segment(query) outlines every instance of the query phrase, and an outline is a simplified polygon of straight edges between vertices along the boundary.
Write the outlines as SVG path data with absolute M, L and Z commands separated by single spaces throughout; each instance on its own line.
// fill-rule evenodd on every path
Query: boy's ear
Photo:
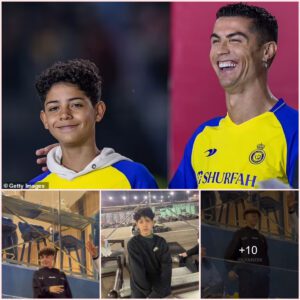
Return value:
M 103 101 L 99 101 L 95 106 L 96 114 L 96 122 L 100 122 L 102 120 L 106 110 L 106 106 L 104 102 Z
M 49 128 L 45 112 L 42 110 L 40 113 L 40 118 L 44 126 L 44 128 L 48 130 Z

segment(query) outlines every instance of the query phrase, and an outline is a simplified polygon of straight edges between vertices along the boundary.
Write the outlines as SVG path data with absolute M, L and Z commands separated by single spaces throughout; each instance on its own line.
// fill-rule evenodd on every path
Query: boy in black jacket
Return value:
M 149 207 L 139 209 L 134 215 L 134 220 L 139 231 L 138 235 L 131 238 L 127 245 L 129 258 L 130 272 L 131 298 L 164 298 L 171 294 L 171 286 L 172 264 L 171 256 L 168 245 L 165 239 L 152 233 L 154 222 L 153 220 L 155 215 Z
M 40 251 L 38 255 L 41 262 L 42 268 L 34 272 L 33 281 L 33 298 L 72 298 L 72 294 L 65 274 L 59 270 L 53 267 L 54 263 L 55 249 L 51 248 L 45 248 Z
M 270 272 L 269 265 L 268 247 L 267 240 L 264 235 L 259 232 L 256 228 L 257 225 L 261 216 L 260 211 L 255 208 L 249 208 L 244 211 L 244 218 L 246 221 L 247 226 L 240 229 L 235 232 L 231 241 L 226 250 L 225 256 L 224 257 L 227 261 L 226 265 L 228 270 L 228 276 L 230 280 L 239 280 L 239 298 L 269 298 L 269 288 L 270 284 L 269 273 Z

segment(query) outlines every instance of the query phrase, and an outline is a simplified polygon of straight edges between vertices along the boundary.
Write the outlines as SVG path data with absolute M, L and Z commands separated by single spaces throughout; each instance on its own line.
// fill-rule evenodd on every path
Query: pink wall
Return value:
M 173 175 L 182 157 L 186 143 L 196 128 L 202 123 L 214 117 L 224 115 L 226 111 L 224 94 L 212 69 L 209 62 L 210 36 L 215 20 L 216 11 L 227 2 L 193 3 L 189 2 L 181 3 L 172 3 L 171 41 L 172 45 L 171 68 L 171 91 L 170 114 L 171 118 L 169 148 L 169 177 Z M 298 108 L 298 3 L 266 2 L 256 2 L 251 4 L 264 7 L 276 16 L 279 26 L 279 34 L 278 51 L 269 73 L 269 85 L 275 97 L 284 98 L 286 102 L 294 108 Z

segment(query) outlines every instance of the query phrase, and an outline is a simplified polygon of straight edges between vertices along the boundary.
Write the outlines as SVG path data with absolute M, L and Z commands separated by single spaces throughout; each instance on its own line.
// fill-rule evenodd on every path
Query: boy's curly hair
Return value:
M 94 106 L 100 99 L 101 95 L 102 80 L 98 68 L 93 62 L 83 59 L 75 59 L 73 60 L 69 60 L 65 62 L 57 62 L 53 65 L 41 73 L 37 79 L 35 85 L 43 105 L 47 94 L 51 88 L 54 84 L 62 82 L 71 83 L 78 86 L 86 95 L 91 101 Z

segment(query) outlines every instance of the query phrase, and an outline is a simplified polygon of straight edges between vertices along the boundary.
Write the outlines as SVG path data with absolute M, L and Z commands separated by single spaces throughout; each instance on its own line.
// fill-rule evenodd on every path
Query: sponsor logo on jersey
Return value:
M 264 150 L 262 150 L 266 147 L 262 144 L 258 144 L 260 145 L 257 145 L 257 149 L 251 152 L 249 156 L 249 161 L 253 164 L 259 164 L 263 162 L 266 156 L 266 154 Z
M 232 184 L 245 186 L 250 187 L 255 187 L 257 178 L 258 177 L 254 175 L 235 172 L 221 172 L 217 171 L 209 172 L 199 171 L 197 174 L 197 179 L 198 185 L 203 184 L 226 184 L 230 185 Z
M 207 153 L 206 157 L 208 157 L 214 155 L 217 151 L 217 149 L 215 148 L 211 148 L 213 149 L 209 149 L 206 151 L 204 152 Z

